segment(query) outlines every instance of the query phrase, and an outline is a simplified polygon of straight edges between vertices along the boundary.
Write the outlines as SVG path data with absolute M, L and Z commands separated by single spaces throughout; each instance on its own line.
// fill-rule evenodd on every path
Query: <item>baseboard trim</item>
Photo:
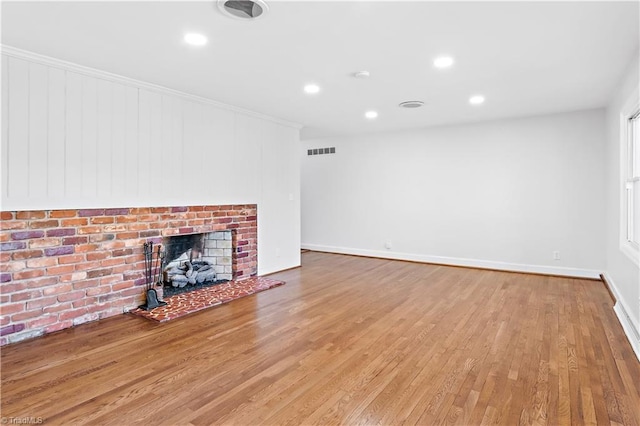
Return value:
M 602 281 L 612 300 L 614 304 L 614 306 L 617 301 L 617 298 L 612 289 L 612 287 L 610 283 L 609 283 L 605 274 L 601 274 L 600 276 Z
M 303 266 L 301 265 L 297 265 L 295 266 L 287 267 L 287 268 L 270 272 L 269 272 L 259 275 L 261 277 L 265 277 L 276 274 L 301 268 Z
M 391 252 L 321 245 L 303 243 L 300 248 L 315 251 L 372 257 L 443 265 L 495 270 L 511 272 L 526 273 L 567 277 L 601 280 L 599 271 L 585 269 L 519 264 L 482 260 L 404 253 Z
M 640 360 L 640 326 L 634 322 L 629 313 L 630 311 L 623 298 L 621 298 L 619 292 L 615 283 L 611 277 L 605 273 L 603 276 L 603 280 L 612 293 L 616 301 L 613 309 L 634 352 L 639 362 Z

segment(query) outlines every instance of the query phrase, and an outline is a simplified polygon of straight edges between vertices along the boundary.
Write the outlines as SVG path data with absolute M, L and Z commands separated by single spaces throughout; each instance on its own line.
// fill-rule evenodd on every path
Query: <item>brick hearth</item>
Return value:
M 233 230 L 232 274 L 235 280 L 257 275 L 257 208 L 255 204 L 242 205 L 171 207 L 25 211 L 1 211 L 0 252 L 0 308 L 1 345 L 52 332 L 90 321 L 127 312 L 144 302 L 144 269 L 143 242 L 152 241 L 159 245 L 164 237 L 227 230 Z

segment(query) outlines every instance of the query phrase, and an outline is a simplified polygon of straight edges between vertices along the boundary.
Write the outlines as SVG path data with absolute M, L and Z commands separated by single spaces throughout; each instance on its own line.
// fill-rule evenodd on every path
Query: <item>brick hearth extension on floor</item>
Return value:
M 225 230 L 232 230 L 233 237 L 232 270 L 234 280 L 257 275 L 257 207 L 254 203 L 246 205 L 121 208 L 67 210 L 1 211 L 0 252 L 0 319 L 0 345 L 18 341 L 56 331 L 86 322 L 127 312 L 145 302 L 143 243 L 150 241 L 160 245 L 165 237 Z

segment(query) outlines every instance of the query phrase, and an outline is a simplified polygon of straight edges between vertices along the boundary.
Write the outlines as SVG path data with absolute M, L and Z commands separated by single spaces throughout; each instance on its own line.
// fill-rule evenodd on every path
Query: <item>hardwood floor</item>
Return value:
M 450 267 L 310 252 L 303 254 L 303 267 L 271 276 L 288 282 L 283 286 L 163 324 L 126 314 L 2 349 L 2 417 L 42 417 L 45 424 L 192 424 L 287 425 L 310 424 L 508 424 L 640 424 L 640 367 L 613 312 L 611 299 L 602 282 Z

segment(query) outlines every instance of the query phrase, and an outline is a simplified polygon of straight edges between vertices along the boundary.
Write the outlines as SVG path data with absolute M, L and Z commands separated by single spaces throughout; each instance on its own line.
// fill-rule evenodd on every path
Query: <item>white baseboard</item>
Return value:
M 609 288 L 613 294 L 616 300 L 616 304 L 614 306 L 614 311 L 636 356 L 640 362 L 640 324 L 637 323 L 637 319 L 634 320 L 629 314 L 630 310 L 625 301 L 620 295 L 615 282 L 613 280 L 609 275 L 605 273 L 604 276 L 608 284 Z
M 402 253 L 331 246 L 301 243 L 301 247 L 308 250 L 343 254 L 356 255 L 389 259 L 458 266 L 507 271 L 575 277 L 581 278 L 600 279 L 600 272 L 592 270 L 573 268 L 518 264 L 492 261 L 427 255 L 407 253 Z
M 614 310 L 630 344 L 639 362 L 640 360 L 640 337 L 638 332 L 626 310 L 620 302 L 619 300 L 614 306 Z

